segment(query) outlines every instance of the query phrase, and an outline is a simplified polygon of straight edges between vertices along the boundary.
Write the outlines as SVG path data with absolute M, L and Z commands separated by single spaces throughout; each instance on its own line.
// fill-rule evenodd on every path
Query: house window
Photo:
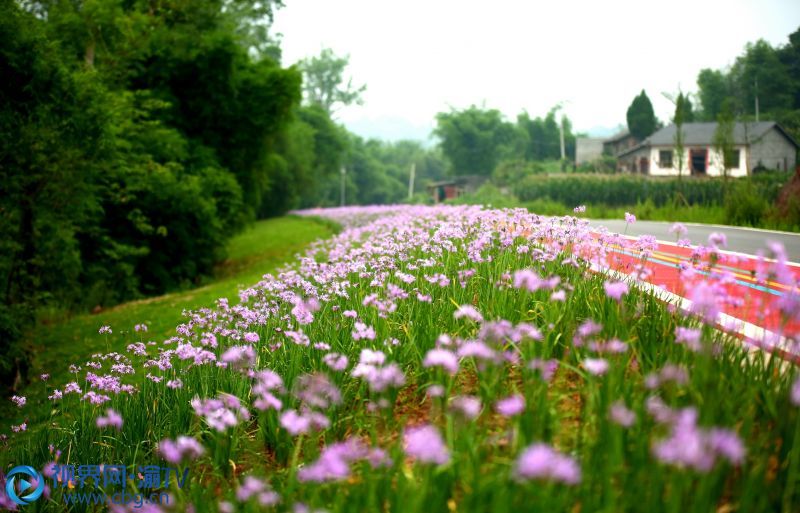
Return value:
M 671 168 L 673 164 L 672 165 L 672 160 L 673 154 L 672 150 L 661 150 L 659 153 L 659 167 L 664 168 Z

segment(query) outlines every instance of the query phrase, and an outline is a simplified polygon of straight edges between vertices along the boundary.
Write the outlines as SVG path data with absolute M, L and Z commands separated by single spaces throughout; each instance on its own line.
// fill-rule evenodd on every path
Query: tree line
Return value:
M 679 123 L 696 121 L 729 123 L 733 120 L 749 121 L 760 120 L 778 121 L 796 140 L 800 140 L 800 28 L 788 36 L 788 40 L 785 44 L 774 47 L 764 40 L 748 43 L 743 51 L 730 66 L 718 69 L 705 68 L 700 71 L 697 78 L 697 93 L 691 94 L 680 92 L 675 96 L 667 95 L 676 107 L 675 115 L 669 121 Z M 644 90 L 632 100 L 625 116 L 630 133 L 640 139 L 647 137 L 664 124 L 656 118 L 650 99 Z

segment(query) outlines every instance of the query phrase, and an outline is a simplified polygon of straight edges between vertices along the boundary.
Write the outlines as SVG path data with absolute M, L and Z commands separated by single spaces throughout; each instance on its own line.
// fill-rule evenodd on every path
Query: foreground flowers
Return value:
M 147 329 L 104 325 L 102 340 L 122 352 L 109 351 L 75 361 L 67 379 L 42 382 L 54 412 L 43 440 L 78 461 L 168 464 L 197 473 L 184 490 L 169 486 L 178 510 L 195 511 L 437 511 L 612 511 L 715 510 L 725 507 L 762 511 L 800 507 L 800 498 L 786 484 L 800 476 L 800 452 L 796 434 L 800 385 L 792 370 L 779 372 L 767 360 L 747 357 L 738 344 L 709 327 L 727 298 L 722 270 L 688 264 L 673 271 L 697 286 L 693 313 L 680 315 L 637 288 L 634 280 L 602 273 L 613 245 L 646 260 L 656 246 L 653 238 L 626 239 L 605 231 L 590 232 L 586 223 L 573 217 L 545 219 L 521 210 L 484 210 L 474 207 L 385 207 L 324 210 L 302 213 L 327 216 L 345 227 L 334 239 L 315 244 L 294 264 L 212 307 L 192 312 L 167 340 L 147 340 Z M 19 416 L 2 463 L 37 462 L 26 419 L 36 399 L 14 398 Z M 777 260 L 758 271 L 766 279 L 792 279 Z M 794 302 L 785 300 L 781 315 L 794 316 Z M 765 481 L 766 467 L 775 474 Z

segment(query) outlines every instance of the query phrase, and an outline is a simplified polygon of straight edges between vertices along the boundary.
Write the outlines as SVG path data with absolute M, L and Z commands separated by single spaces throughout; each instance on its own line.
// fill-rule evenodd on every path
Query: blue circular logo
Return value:
M 37 500 L 42 494 L 44 490 L 44 480 L 41 474 L 31 467 L 26 465 L 15 467 L 9 471 L 6 477 L 7 480 L 5 490 L 10 499 L 19 505 L 27 505 Z

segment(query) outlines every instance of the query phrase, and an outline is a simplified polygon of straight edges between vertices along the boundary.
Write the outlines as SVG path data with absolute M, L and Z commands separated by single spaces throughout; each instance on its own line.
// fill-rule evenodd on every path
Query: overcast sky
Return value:
M 524 109 L 534 116 L 545 114 L 555 104 L 562 101 L 577 130 L 584 131 L 625 124 L 625 111 L 635 95 L 645 88 L 659 118 L 666 121 L 673 109 L 661 92 L 696 91 L 696 76 L 703 67 L 720 68 L 731 64 L 747 43 L 762 38 L 774 45 L 787 43 L 787 36 L 800 26 L 800 0 L 723 1 L 679 0 L 668 2 L 631 1 L 499 0 L 478 2 L 470 0 L 288 0 L 275 16 L 274 32 L 282 34 L 283 63 L 288 65 L 328 47 L 339 55 L 350 54 L 349 72 L 357 83 L 367 83 L 364 105 L 340 109 L 337 119 L 360 135 L 394 139 L 406 137 L 423 138 L 433 129 L 435 113 L 474 104 L 499 109 L 511 120 Z

